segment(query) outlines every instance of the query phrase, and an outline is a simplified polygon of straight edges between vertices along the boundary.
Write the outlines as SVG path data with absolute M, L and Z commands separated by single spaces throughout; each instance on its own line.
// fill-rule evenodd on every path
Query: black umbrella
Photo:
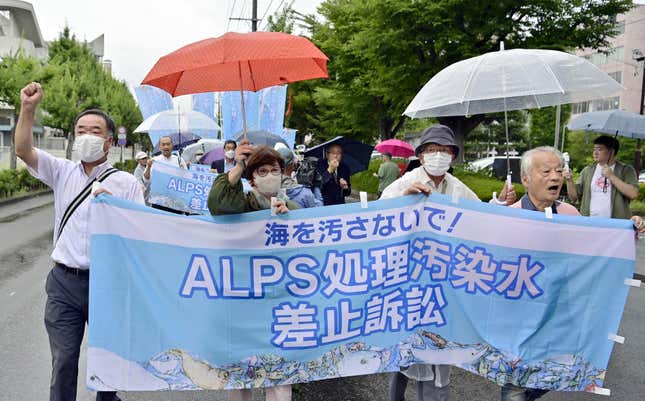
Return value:
M 340 145 L 342 147 L 343 153 L 341 164 L 344 164 L 349 169 L 350 175 L 366 170 L 369 166 L 371 155 L 374 149 L 374 146 L 363 143 L 353 138 L 339 136 L 322 144 L 309 149 L 303 154 L 306 156 L 313 156 L 321 160 L 325 158 L 326 148 L 334 144 Z
M 168 135 L 163 135 L 170 137 L 173 143 L 173 150 L 180 150 L 189 145 L 197 142 L 201 137 L 195 134 L 191 133 L 185 133 L 175 133 Z M 157 143 L 153 150 L 153 155 L 157 155 L 161 153 L 159 149 L 159 143 Z
M 281 137 L 270 132 L 262 130 L 247 131 L 245 138 L 243 131 L 238 132 L 232 139 L 239 143 L 243 139 L 248 139 L 252 144 L 257 145 L 266 145 L 272 147 L 277 143 L 282 143 L 290 148 L 286 141 Z

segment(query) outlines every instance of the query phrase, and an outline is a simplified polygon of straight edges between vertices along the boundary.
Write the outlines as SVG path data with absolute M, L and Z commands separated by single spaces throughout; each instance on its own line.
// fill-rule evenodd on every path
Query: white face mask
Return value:
M 233 159 L 235 155 L 235 151 L 233 150 L 229 150 L 225 151 L 225 157 L 229 159 Z
M 424 161 L 424 167 L 429 174 L 433 176 L 441 176 L 445 174 L 448 170 L 452 161 L 452 157 L 449 153 L 443 152 L 433 152 L 429 153 L 423 153 Z
M 267 195 L 276 195 L 281 187 L 282 175 L 274 175 L 270 173 L 263 177 L 256 175 L 254 177 L 254 183 L 257 190 L 261 193 Z
M 103 149 L 105 141 L 107 140 L 102 137 L 90 134 L 84 134 L 75 138 L 73 149 L 81 160 L 88 163 L 94 162 L 100 159 L 106 155 L 106 153 Z

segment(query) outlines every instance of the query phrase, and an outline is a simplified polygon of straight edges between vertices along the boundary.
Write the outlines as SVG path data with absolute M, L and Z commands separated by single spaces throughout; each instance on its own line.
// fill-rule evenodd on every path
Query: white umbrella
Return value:
M 610 96 L 622 90 L 622 86 L 593 64 L 583 58 L 560 51 L 529 49 L 512 49 L 488 53 L 452 64 L 433 76 L 417 94 L 403 113 L 412 118 L 419 118 L 445 116 L 464 116 L 522 109 L 537 108 L 584 101 Z
M 187 146 L 184 148 L 182 156 L 187 160 L 192 160 L 197 152 L 200 151 L 205 154 L 212 150 L 217 149 L 222 149 L 224 146 L 224 141 L 217 139 L 212 139 L 201 139 L 195 143 Z
M 162 136 L 177 133 L 191 133 L 203 138 L 217 138 L 220 128 L 217 123 L 206 114 L 192 110 L 187 111 L 171 110 L 167 110 L 155 114 L 149 117 L 136 128 L 134 132 L 146 132 L 150 137 L 152 144 L 156 145 L 159 140 Z
M 452 64 L 433 76 L 417 94 L 403 113 L 412 118 L 448 116 L 465 116 L 505 111 L 507 155 L 509 143 L 507 111 L 531 108 L 537 108 L 584 101 L 611 96 L 624 88 L 596 66 L 583 58 L 560 51 L 531 49 L 520 49 L 504 50 L 502 41 L 500 51 L 488 53 Z

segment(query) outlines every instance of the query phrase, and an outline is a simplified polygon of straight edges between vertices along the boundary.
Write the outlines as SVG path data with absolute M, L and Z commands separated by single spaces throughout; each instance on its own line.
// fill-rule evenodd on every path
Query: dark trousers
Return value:
M 81 344 L 88 316 L 89 276 L 66 271 L 55 265 L 47 277 L 46 286 L 47 299 L 45 310 L 45 324 L 48 334 L 52 358 L 52 375 L 50 387 L 50 401 L 75 401 L 77 395 L 78 363 Z M 115 392 L 97 392 L 96 401 L 120 401 Z
M 450 390 L 449 386 L 443 387 L 436 387 L 433 380 L 428 381 L 417 381 L 417 401 L 450 401 Z M 405 392 L 409 378 L 400 372 L 397 372 L 392 375 L 390 390 L 390 401 L 405 401 Z

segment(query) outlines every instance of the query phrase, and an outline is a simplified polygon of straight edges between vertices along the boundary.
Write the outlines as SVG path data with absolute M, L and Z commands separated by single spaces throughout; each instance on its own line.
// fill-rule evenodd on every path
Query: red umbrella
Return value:
M 415 154 L 414 150 L 412 146 L 406 142 L 396 139 L 390 139 L 382 142 L 376 145 L 375 149 L 382 154 L 385 153 L 389 153 L 393 155 L 391 156 L 406 158 Z
M 328 77 L 327 66 L 328 57 L 306 38 L 278 32 L 263 32 L 239 33 L 229 32 L 219 37 L 203 40 L 183 47 L 159 59 L 141 83 L 154 86 L 165 90 L 174 96 L 204 92 L 241 90 L 256 91 L 266 87 L 311 79 Z M 244 131 L 246 131 L 244 109 L 243 110 Z M 242 107 L 244 102 L 242 94 Z

